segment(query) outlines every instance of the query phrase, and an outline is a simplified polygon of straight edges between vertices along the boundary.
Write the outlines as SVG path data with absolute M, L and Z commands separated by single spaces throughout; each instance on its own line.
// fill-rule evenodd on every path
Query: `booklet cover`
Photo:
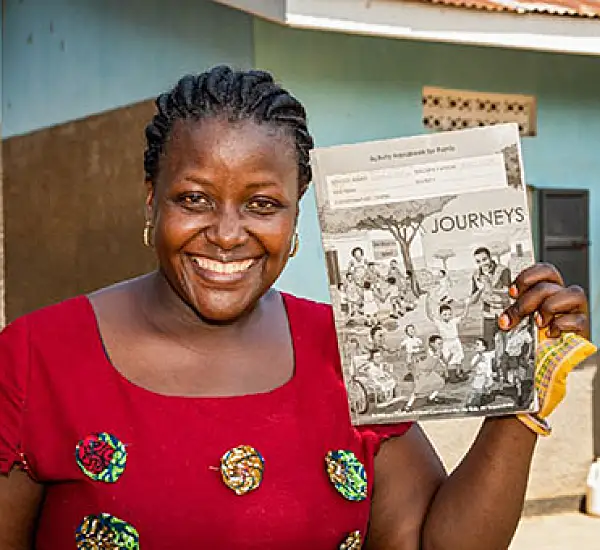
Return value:
M 518 129 L 513 123 L 488 127 L 317 149 L 312 152 L 316 197 L 340 352 L 352 419 L 354 425 L 398 422 L 417 419 L 496 415 L 537 410 L 533 381 L 536 328 L 531 318 L 507 333 L 498 330 L 497 319 L 511 301 L 507 290 L 518 273 L 534 261 Z

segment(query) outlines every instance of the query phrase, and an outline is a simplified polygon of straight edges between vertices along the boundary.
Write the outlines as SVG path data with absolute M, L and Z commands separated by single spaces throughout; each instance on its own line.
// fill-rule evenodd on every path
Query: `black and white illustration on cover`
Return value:
M 508 333 L 498 330 L 498 317 L 511 302 L 508 290 L 515 276 L 534 261 L 517 143 L 511 143 L 487 156 L 417 163 L 401 168 L 397 183 L 401 196 L 412 183 L 412 197 L 394 199 L 394 171 L 387 168 L 383 172 L 336 174 L 319 182 L 318 208 L 340 351 L 353 421 L 358 424 L 390 422 L 417 418 L 499 414 L 530 410 L 534 406 L 533 377 L 535 328 L 529 319 Z M 430 176 L 438 194 L 415 198 L 414 194 Z M 456 141 L 456 131 L 445 139 Z M 368 187 L 361 189 L 361 177 Z

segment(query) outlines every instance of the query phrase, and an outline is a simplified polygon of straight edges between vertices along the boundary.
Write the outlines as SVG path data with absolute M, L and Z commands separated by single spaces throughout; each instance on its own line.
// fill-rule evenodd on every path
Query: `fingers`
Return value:
M 512 298 L 517 298 L 534 286 L 542 282 L 553 283 L 564 288 L 564 282 L 562 276 L 555 266 L 545 263 L 539 263 L 528 268 L 521 272 L 512 285 L 509 292 Z
M 545 300 L 564 290 L 564 286 L 551 282 L 539 282 L 533 286 L 528 286 L 526 291 L 519 295 L 515 302 L 505 310 L 499 320 L 499 325 L 501 329 L 508 330 L 514 327 L 524 318 L 539 310 Z
M 546 327 L 551 322 L 553 317 L 559 314 L 587 314 L 587 302 L 584 291 L 579 287 L 574 285 L 569 287 L 561 289 L 544 299 L 538 309 L 539 316 L 536 322 L 540 327 Z
M 499 320 L 499 327 L 504 330 L 509 330 L 515 326 L 524 318 L 532 314 L 538 327 L 547 328 L 549 337 L 557 337 L 563 332 L 573 332 L 589 338 L 589 323 L 587 299 L 582 289 L 577 286 L 564 287 L 564 282 L 560 273 L 555 267 L 549 264 L 537 264 L 520 273 L 508 292 L 515 301 L 503 314 Z
M 569 314 L 556 317 L 548 324 L 548 336 L 552 338 L 556 338 L 560 336 L 561 333 L 570 332 L 578 334 L 586 338 L 589 338 L 589 324 L 587 315 L 583 314 Z
M 587 302 L 584 291 L 578 285 L 565 288 L 545 299 L 538 310 L 536 317 L 536 324 L 541 328 L 548 327 L 548 334 L 551 338 L 560 336 L 561 332 L 573 332 L 587 338 L 589 337 L 589 320 L 587 308 Z

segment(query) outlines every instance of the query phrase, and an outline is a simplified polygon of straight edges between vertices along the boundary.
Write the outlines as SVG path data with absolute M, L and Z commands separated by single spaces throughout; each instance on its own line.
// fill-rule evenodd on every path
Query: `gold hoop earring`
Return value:
M 299 247 L 299 236 L 297 232 L 294 235 L 294 240 L 292 248 L 290 254 L 289 252 L 289 257 L 291 258 L 295 257 L 298 251 Z
M 150 220 L 146 220 L 145 223 L 143 233 L 143 240 L 144 246 L 150 248 L 152 247 L 151 236 L 151 231 L 153 227 L 152 223 Z

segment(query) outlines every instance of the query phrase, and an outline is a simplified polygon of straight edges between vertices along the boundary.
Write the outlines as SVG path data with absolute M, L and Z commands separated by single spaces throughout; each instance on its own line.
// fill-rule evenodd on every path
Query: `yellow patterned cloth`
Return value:
M 572 333 L 566 333 L 555 339 L 548 337 L 545 329 L 538 332 L 539 342 L 536 354 L 535 386 L 538 398 L 539 408 L 537 413 L 517 415 L 519 419 L 536 433 L 546 436 L 551 433 L 551 428 L 546 420 L 563 399 L 566 393 L 566 378 L 573 368 L 596 352 L 596 346 L 584 338 Z

